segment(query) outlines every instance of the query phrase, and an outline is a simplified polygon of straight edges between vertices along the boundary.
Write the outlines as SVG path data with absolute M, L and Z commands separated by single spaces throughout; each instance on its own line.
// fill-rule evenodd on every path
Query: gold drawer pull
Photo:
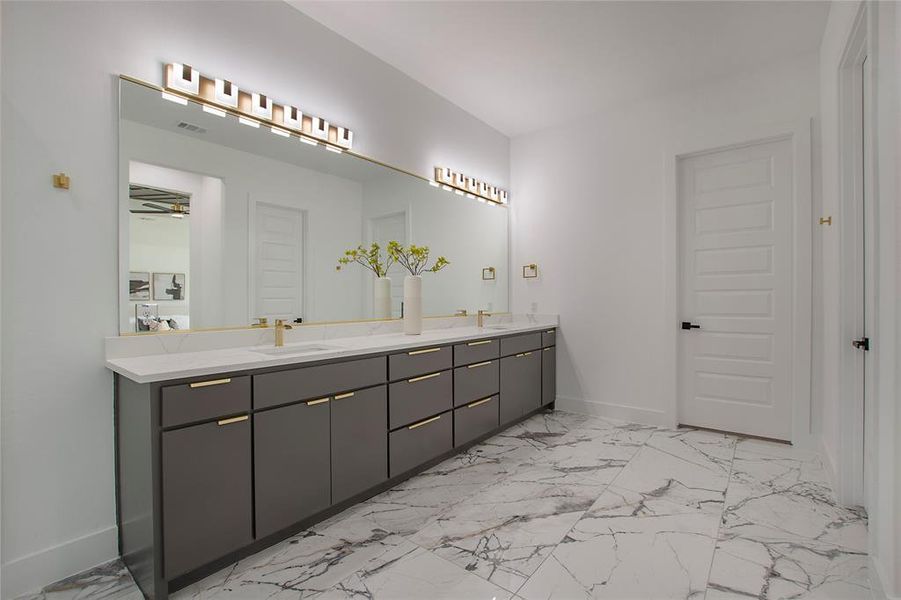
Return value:
M 226 378 L 222 379 L 212 380 L 207 381 L 191 383 L 189 388 L 199 388 L 218 385 L 227 384 L 231 382 L 231 378 Z
M 342 394 L 336 395 L 335 394 L 334 400 L 339 400 L 347 398 L 352 397 L 354 396 L 354 392 L 350 392 Z
M 476 346 L 493 343 L 492 342 L 492 340 L 481 340 L 483 341 L 479 341 L 467 343 L 467 346 Z
M 420 350 L 412 351 L 408 352 L 408 356 L 413 356 L 423 354 L 431 353 L 440 351 L 442 349 L 439 347 L 437 348 L 432 348 Z
M 442 417 L 439 415 L 412 425 L 408 426 L 408 429 L 411 430 L 428 424 L 438 420 Z
M 467 366 L 468 369 L 477 368 L 477 367 L 486 366 L 492 364 L 492 361 L 487 361 L 483 362 L 470 365 Z
M 409 379 L 408 378 L 408 383 L 413 383 L 429 379 L 440 376 L 441 372 L 434 373 Z
M 532 354 L 532 352 L 527 352 L 523 353 L 517 354 L 514 356 L 518 357 L 521 357 L 528 356 Z
M 308 401 L 306 403 L 307 406 L 312 406 L 328 402 L 331 399 L 328 397 L 324 398 Z
M 549 330 L 545 332 L 548 334 L 554 334 L 555 332 L 555 330 Z
M 217 425 L 222 426 L 236 423 L 246 421 L 249 419 L 249 415 L 245 415 L 224 419 L 217 421 Z
M 554 349 L 551 347 L 547 347 L 542 350 L 546 352 Z
M 472 403 L 467 405 L 466 407 L 469 408 L 473 408 L 486 403 L 492 400 L 493 396 Z

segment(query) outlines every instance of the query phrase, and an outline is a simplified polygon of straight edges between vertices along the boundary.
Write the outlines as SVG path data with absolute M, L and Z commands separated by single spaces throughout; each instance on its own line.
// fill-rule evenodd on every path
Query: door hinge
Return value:
M 868 351 L 870 350 L 870 341 L 868 337 L 863 337 L 852 341 L 852 345 L 859 350 Z

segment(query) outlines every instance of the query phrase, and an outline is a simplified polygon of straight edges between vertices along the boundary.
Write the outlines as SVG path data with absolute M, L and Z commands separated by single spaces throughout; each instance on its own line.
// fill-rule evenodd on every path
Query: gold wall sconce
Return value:
M 430 185 L 444 189 L 491 206 L 499 205 L 503 206 L 507 205 L 509 197 L 507 191 L 445 167 L 435 166 L 435 181 L 430 181 Z
M 487 281 L 496 279 L 496 269 L 493 267 L 482 268 L 482 279 Z
M 70 177 L 64 173 L 58 173 L 52 175 L 53 187 L 60 189 L 70 189 Z
M 164 64 L 164 87 L 163 98 L 184 105 L 190 100 L 198 101 L 205 112 L 222 117 L 231 114 L 238 117 L 240 123 L 257 128 L 264 126 L 269 128 L 273 134 L 283 137 L 291 137 L 292 133 L 303 142 L 313 145 L 323 144 L 327 149 L 337 152 L 352 149 L 353 132 L 345 127 L 337 126 L 318 116 L 306 115 L 293 105 L 275 102 L 271 97 L 260 93 L 242 90 L 231 81 L 204 76 L 191 66 L 178 63 Z
M 538 268 L 537 264 L 531 263 L 533 264 L 524 265 L 522 268 L 522 275 L 524 279 L 534 278 L 538 278 Z
M 827 217 L 821 217 L 819 220 L 819 224 L 822 225 L 826 225 L 831 226 L 832 224 L 832 217 L 831 215 Z

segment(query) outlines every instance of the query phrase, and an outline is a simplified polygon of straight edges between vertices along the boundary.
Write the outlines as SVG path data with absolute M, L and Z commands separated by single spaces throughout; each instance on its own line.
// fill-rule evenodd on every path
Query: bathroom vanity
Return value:
M 146 596 L 157 599 L 376 494 L 535 413 L 555 406 L 556 327 L 520 323 L 501 328 L 461 328 L 427 332 L 424 336 L 373 335 L 337 352 L 302 344 L 269 355 L 249 350 L 172 354 L 158 357 L 152 369 L 140 374 L 131 368 L 137 359 L 107 360 L 115 376 L 118 526 L 121 555 Z M 217 356 L 222 357 L 223 370 L 215 371 Z

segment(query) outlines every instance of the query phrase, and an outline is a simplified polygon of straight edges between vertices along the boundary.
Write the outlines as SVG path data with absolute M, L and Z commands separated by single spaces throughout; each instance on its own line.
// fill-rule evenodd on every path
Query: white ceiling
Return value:
M 336 1 L 289 0 L 296 8 L 415 79 L 508 136 L 515 136 L 614 106 L 818 50 L 830 3 L 826 1 L 773 2 L 753 1 L 574 2 Z

